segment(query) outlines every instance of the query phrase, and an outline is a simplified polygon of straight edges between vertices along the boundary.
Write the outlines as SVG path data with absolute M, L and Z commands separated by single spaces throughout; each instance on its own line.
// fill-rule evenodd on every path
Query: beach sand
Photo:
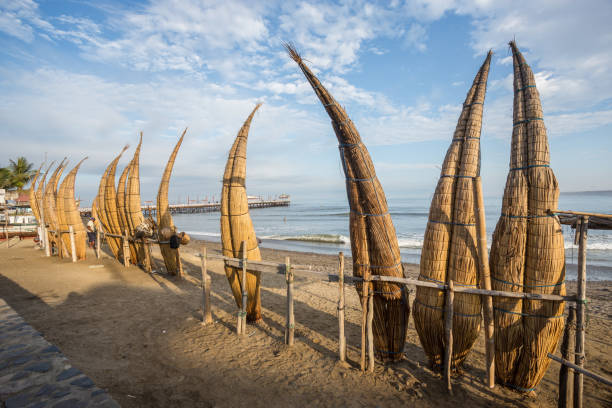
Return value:
M 87 261 L 73 264 L 66 259 L 48 258 L 28 239 L 12 247 L 0 246 L 0 296 L 49 341 L 57 345 L 76 367 L 82 370 L 124 407 L 272 407 L 295 406 L 323 407 L 404 406 L 516 406 L 520 407 L 557 406 L 559 364 L 552 362 L 534 397 L 521 395 L 501 386 L 491 390 L 484 386 L 484 342 L 483 331 L 465 363 L 463 374 L 453 379 L 453 397 L 449 396 L 440 375 L 430 371 L 411 319 L 408 329 L 405 360 L 390 366 L 376 365 L 375 374 L 363 374 L 358 370 L 361 310 L 355 290 L 347 285 L 346 330 L 348 349 L 348 364 L 340 364 L 337 358 L 338 322 L 336 316 L 338 284 L 328 282 L 323 275 L 295 276 L 296 345 L 290 348 L 283 344 L 286 287 L 283 274 L 264 274 L 261 293 L 264 324 L 247 326 L 247 335 L 239 339 L 235 334 L 236 307 L 220 260 L 209 260 L 208 267 L 212 282 L 213 325 L 201 326 L 200 258 L 196 256 L 202 243 L 195 241 L 181 250 L 187 277 L 182 281 L 164 274 L 147 274 L 136 267 L 124 268 L 106 252 L 99 261 L 89 249 Z M 586 349 L 586 368 L 612 378 L 612 331 L 612 282 L 588 282 L 589 310 Z M 292 264 L 312 265 L 317 271 L 337 273 L 338 261 L 336 256 L 262 249 L 263 260 L 282 262 L 289 255 Z M 612 389 L 585 378 L 585 407 L 611 406 Z M 219 254 L 220 243 L 206 243 L 209 252 Z M 418 265 L 407 265 L 409 277 L 417 277 Z M 575 282 L 568 282 L 568 293 L 575 293 Z M 156 248 L 157 265 L 162 265 Z

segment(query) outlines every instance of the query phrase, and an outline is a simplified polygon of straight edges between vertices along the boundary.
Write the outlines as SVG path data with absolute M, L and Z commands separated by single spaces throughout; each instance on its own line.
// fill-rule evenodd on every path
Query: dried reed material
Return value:
M 478 72 L 466 97 L 454 134 L 443 163 L 441 174 L 431 203 L 421 256 L 419 280 L 446 283 L 451 280 L 457 285 L 478 287 L 479 279 L 475 216 L 475 203 L 473 195 L 473 178 L 479 174 L 480 160 L 480 138 L 483 107 L 492 52 L 489 52 Z M 417 287 L 413 310 L 415 326 L 424 349 L 432 366 L 439 368 L 443 362 L 444 350 L 444 292 L 436 289 Z M 467 356 L 479 333 L 481 322 L 481 307 L 480 296 L 457 293 L 454 300 L 452 366 L 459 367 Z
M 143 133 L 141 131 L 139 143 L 135 151 L 131 162 L 130 163 L 129 174 L 126 186 L 125 195 L 125 209 L 129 232 L 130 236 L 134 236 L 137 227 L 144 223 L 145 219 L 142 212 L 140 192 L 139 167 L 139 161 L 140 151 L 142 144 Z M 143 265 L 145 262 L 145 247 L 139 242 L 131 242 L 130 247 L 133 252 L 133 262 Z
M 104 205 L 105 217 L 108 224 L 109 232 L 113 234 L 123 235 L 124 233 L 119 222 L 119 215 L 117 205 L 115 183 L 115 175 L 118 162 L 123 154 L 129 146 L 127 144 L 115 159 L 109 165 L 104 188 Z M 118 260 L 123 263 L 123 247 L 120 238 L 113 238 L 117 245 L 118 250 L 116 255 Z
M 158 231 L 162 232 L 163 228 L 175 233 L 175 228 L 169 208 L 168 195 L 169 183 L 173 167 L 177 154 L 187 130 L 186 128 L 179 139 L 170 156 L 164 171 L 160 184 L 157 197 L 157 217 Z M 181 274 L 182 266 L 177 256 L 177 249 L 171 249 L 169 243 L 161 243 L 162 242 L 168 240 L 160 235 L 160 248 L 166 268 L 168 273 L 174 275 Z
M 58 229 L 63 232 L 59 235 L 66 251 L 65 256 L 70 257 L 72 256 L 71 250 L 70 235 L 65 232 L 69 231 L 68 224 L 66 220 L 65 207 L 64 198 L 63 200 L 65 187 L 64 181 L 68 178 L 66 176 L 59 186 L 55 198 L 56 211 L 58 223 Z M 59 183 L 59 176 L 58 181 Z
M 92 202 L 91 213 L 91 217 L 94 218 L 94 225 L 97 230 L 102 231 L 102 229 L 98 213 L 98 205 L 99 199 L 97 195 L 96 196 Z
M 57 167 L 54 171 L 45 187 L 43 195 L 43 204 L 45 216 L 45 222 L 49 225 L 49 229 L 56 232 L 49 232 L 49 241 L 59 249 L 59 245 L 61 245 L 61 241 L 58 239 L 59 235 L 57 232 L 59 229 L 60 225 L 57 214 L 56 207 L 57 184 L 65 167 L 67 159 L 65 158 Z
M 129 223 L 127 219 L 126 206 L 126 192 L 127 184 L 126 184 L 131 164 L 130 161 L 124 168 L 120 176 L 116 190 L 116 202 L 120 233 L 123 235 L 127 233 L 129 237 Z M 132 264 L 137 264 L 136 252 L 134 244 L 128 242 L 130 250 L 130 260 Z
M 385 194 L 378 179 L 370 156 L 356 128 L 345 111 L 328 92 L 317 78 L 304 63 L 300 56 L 292 45 L 284 44 L 290 57 L 297 63 L 330 117 L 339 143 L 341 160 L 346 178 L 346 186 L 350 212 L 350 225 L 351 247 L 353 259 L 353 275 L 366 278 L 372 275 L 403 277 L 403 271 L 395 229 L 389 214 Z M 387 282 L 375 282 L 374 287 L 374 343 L 377 356 L 383 361 L 395 361 L 401 358 L 404 346 L 409 312 L 409 306 L 404 286 Z M 359 295 L 367 294 L 368 288 L 357 286 Z M 367 305 L 362 296 L 362 308 Z
M 43 201 L 44 192 L 45 186 L 46 188 L 45 182 L 48 175 L 55 162 L 56 161 L 52 161 L 47 168 L 47 169 L 43 175 L 42 179 L 38 182 L 38 186 L 36 190 L 35 197 L 37 203 L 37 207 L 41 218 L 41 223 L 43 220 L 46 226 L 49 223 L 46 220 L 44 212 L 44 199 Z
M 41 173 L 42 168 L 45 163 L 41 163 L 41 164 L 35 175 L 32 179 L 29 191 L 29 201 L 31 210 L 37 221 L 40 226 L 42 221 L 42 220 L 38 205 L 38 202 L 36 198 L 36 184 Z
M 242 242 L 246 240 L 246 259 L 251 260 L 262 260 L 249 211 L 245 184 L 246 178 L 246 158 L 248 134 L 251 122 L 255 113 L 262 104 L 257 104 L 240 129 L 230 150 L 223 178 L 223 184 L 221 198 L 221 238 L 224 256 L 242 258 Z M 255 322 L 262 319 L 261 312 L 260 289 L 260 273 L 247 269 L 246 280 L 247 297 L 246 316 L 248 322 Z M 241 269 L 225 265 L 225 271 L 238 308 L 242 308 L 241 279 Z
M 67 231 L 71 225 L 75 234 L 75 246 L 77 259 L 82 260 L 86 258 L 86 249 L 87 237 L 86 230 L 81 217 L 78 206 L 76 202 L 74 185 L 77 173 L 83 161 L 87 159 L 87 157 L 79 162 L 69 173 L 63 180 L 58 193 L 58 202 L 63 201 L 63 208 L 65 228 Z M 67 248 L 71 248 L 69 234 L 65 234 L 64 242 L 68 241 Z
M 565 295 L 565 265 L 563 236 L 558 218 L 549 214 L 549 210 L 557 210 L 559 190 L 555 176 L 549 165 L 549 149 L 540 100 L 533 73 L 515 44 L 511 41 L 514 67 L 514 121 L 510 169 L 504 194 L 502 213 L 494 234 L 491 253 L 491 268 L 493 289 Z M 546 354 L 554 352 L 563 329 L 563 302 L 525 300 L 521 302 L 495 299 L 496 347 L 496 374 L 502 382 L 522 392 L 532 392 L 544 375 L 550 361 Z

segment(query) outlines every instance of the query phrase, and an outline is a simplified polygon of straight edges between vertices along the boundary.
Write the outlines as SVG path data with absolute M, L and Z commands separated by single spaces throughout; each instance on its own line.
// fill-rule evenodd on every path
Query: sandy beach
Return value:
M 31 240 L 25 240 L 9 248 L 3 244 L 0 249 L 0 296 L 49 341 L 54 344 L 80 369 L 124 407 L 227 407 L 314 406 L 318 407 L 421 406 L 512 406 L 523 407 L 556 406 L 559 365 L 553 361 L 535 396 L 521 395 L 501 386 L 491 390 L 483 386 L 484 362 L 484 339 L 482 331 L 464 366 L 464 372 L 453 380 L 454 396 L 449 396 L 439 375 L 430 371 L 411 319 L 409 324 L 404 360 L 391 366 L 376 365 L 375 374 L 362 374 L 358 368 L 360 333 L 360 306 L 354 289 L 347 286 L 346 329 L 348 348 L 348 364 L 340 364 L 337 358 L 337 322 L 336 313 L 338 286 L 319 275 L 295 277 L 296 345 L 290 348 L 283 344 L 285 300 L 285 276 L 270 273 L 263 275 L 261 299 L 264 323 L 258 326 L 248 325 L 246 337 L 235 336 L 235 305 L 220 260 L 209 260 L 208 267 L 212 282 L 213 325 L 201 326 L 200 258 L 196 256 L 203 243 L 211 253 L 220 253 L 220 244 L 194 241 L 181 250 L 187 276 L 182 281 L 161 273 L 148 274 L 135 267 L 125 268 L 106 252 L 99 261 L 89 249 L 88 260 L 74 264 L 56 257 L 46 258 Z M 586 367 L 607 377 L 612 376 L 611 282 L 589 282 L 587 294 L 589 300 L 586 351 Z M 315 271 L 337 273 L 337 256 L 263 249 L 261 254 L 264 260 L 283 262 L 287 255 L 293 264 L 312 265 Z M 612 390 L 587 378 L 585 382 L 585 406 L 611 406 Z M 407 265 L 408 276 L 417 277 L 418 265 Z M 575 282 L 568 282 L 567 293 L 575 293 Z M 159 251 L 155 249 L 156 262 L 160 266 Z M 352 266 L 348 257 L 347 270 Z

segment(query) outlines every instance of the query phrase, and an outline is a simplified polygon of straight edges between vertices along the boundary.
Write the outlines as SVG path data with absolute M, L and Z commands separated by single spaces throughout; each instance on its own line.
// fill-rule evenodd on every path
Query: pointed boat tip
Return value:
M 300 64 L 302 63 L 302 59 L 295 46 L 292 42 L 288 42 L 282 41 L 282 44 L 291 59 L 293 59 L 296 63 Z

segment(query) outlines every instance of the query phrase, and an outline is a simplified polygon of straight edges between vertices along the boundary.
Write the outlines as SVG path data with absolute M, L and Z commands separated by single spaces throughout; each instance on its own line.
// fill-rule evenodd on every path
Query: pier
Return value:
M 169 207 L 171 214 L 189 214 L 213 212 L 220 211 L 221 207 L 221 202 L 213 202 L 214 203 L 178 204 L 170 204 Z M 258 208 L 281 207 L 285 207 L 290 205 L 290 199 L 285 199 L 265 200 L 249 201 L 248 204 L 249 209 Z M 145 216 L 156 214 L 157 209 L 156 205 L 148 205 L 141 207 Z M 81 208 L 80 211 L 82 217 L 91 217 L 91 208 Z

